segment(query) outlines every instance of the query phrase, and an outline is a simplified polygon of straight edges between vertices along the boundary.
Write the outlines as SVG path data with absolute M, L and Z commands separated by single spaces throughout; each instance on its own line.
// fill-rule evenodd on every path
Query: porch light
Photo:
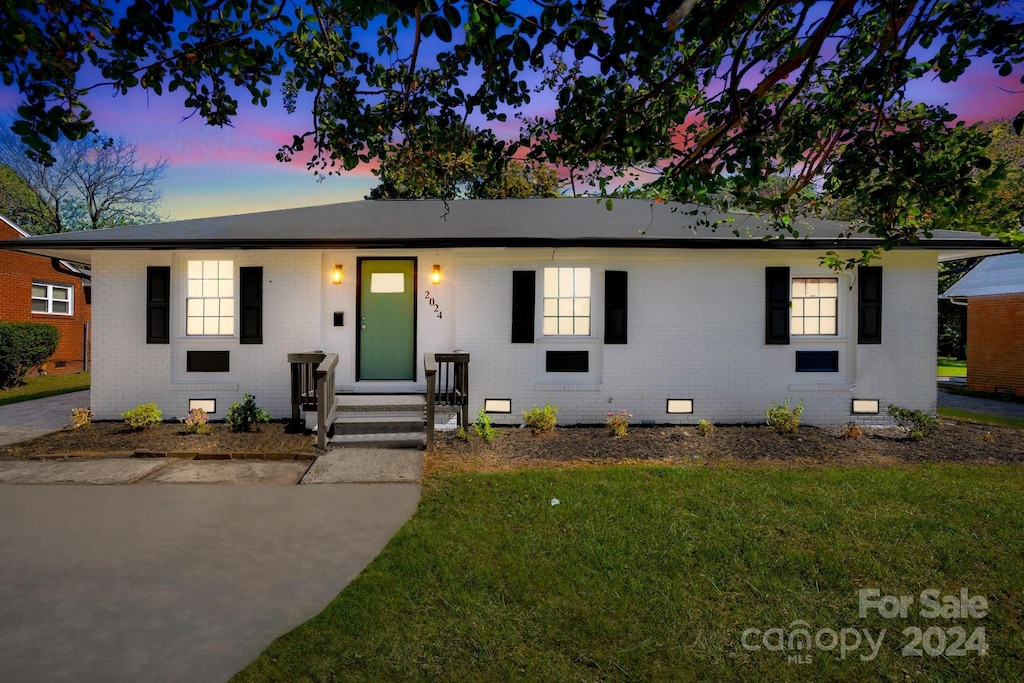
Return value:
M 335 265 L 332 271 L 331 275 L 331 279 L 332 283 L 336 285 L 342 283 L 343 279 L 343 269 L 342 265 Z
M 434 264 L 432 267 L 431 282 L 436 285 L 441 283 L 441 270 L 439 264 Z

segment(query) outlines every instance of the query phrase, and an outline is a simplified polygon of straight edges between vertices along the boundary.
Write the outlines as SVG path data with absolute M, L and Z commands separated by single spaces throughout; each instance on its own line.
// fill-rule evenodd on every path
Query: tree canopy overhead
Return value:
M 48 139 L 84 137 L 95 128 L 87 104 L 89 92 L 100 88 L 184 91 L 187 110 L 218 126 L 238 115 L 239 97 L 266 106 L 273 85 L 282 87 L 286 109 L 309 108 L 308 124 L 277 154 L 283 161 L 311 148 L 310 167 L 319 172 L 349 169 L 375 158 L 385 160 L 425 121 L 458 135 L 465 125 L 500 126 L 511 113 L 521 118 L 518 140 L 495 135 L 483 153 L 509 157 L 524 146 L 532 159 L 559 165 L 599 187 L 637 168 L 655 174 L 652 191 L 665 198 L 728 206 L 751 206 L 789 225 L 793 197 L 812 184 L 838 196 L 852 196 L 865 211 L 866 231 L 891 240 L 912 240 L 925 230 L 971 219 L 973 206 L 999 181 L 1003 165 L 984 156 L 987 134 L 954 122 L 957 113 L 908 99 L 908 85 L 923 79 L 956 81 L 974 60 L 989 64 L 1016 89 L 1024 54 L 1024 22 L 999 0 L 913 1 L 675 0 L 660 3 L 637 0 L 308 0 L 301 2 L 254 0 L 135 0 L 119 5 L 57 0 L 45 3 L 10 0 L 0 10 L 6 33 L 0 49 L 0 71 L 6 84 L 16 84 L 23 98 L 13 130 L 45 157 Z M 1024 123 L 1024 111 L 1012 123 L 1018 135 Z

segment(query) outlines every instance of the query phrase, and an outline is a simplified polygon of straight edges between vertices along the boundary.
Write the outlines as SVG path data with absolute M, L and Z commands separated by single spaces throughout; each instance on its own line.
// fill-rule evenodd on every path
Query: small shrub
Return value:
M 528 410 L 522 412 L 525 424 L 529 427 L 534 434 L 554 430 L 556 425 L 557 420 L 556 416 L 560 409 L 556 406 L 553 406 L 549 401 L 542 407 L 535 406 Z
M 4 389 L 19 386 L 24 383 L 24 379 L 28 371 L 39 366 L 52 356 L 56 349 L 61 336 L 59 330 L 54 326 L 49 324 L 26 322 L 0 322 L 0 385 L 0 389 Z
M 705 419 L 698 420 L 697 427 L 698 433 L 703 437 L 707 438 L 716 430 L 715 426 L 709 421 Z
M 208 413 L 201 408 L 193 408 L 187 417 L 180 418 L 180 422 L 182 422 L 186 433 L 191 434 L 205 435 L 211 433 L 212 429 L 209 423 Z
M 136 431 L 145 429 L 162 421 L 162 413 L 158 408 L 156 403 L 146 403 L 124 412 L 121 416 L 126 424 Z
M 90 408 L 85 407 L 83 408 L 74 408 L 71 412 L 71 426 L 72 430 L 77 430 L 91 427 L 91 420 L 94 416 Z
M 474 432 L 488 445 L 492 443 L 499 435 L 497 430 L 493 425 L 490 417 L 483 408 L 481 408 L 473 425 Z
M 246 393 L 243 397 L 243 401 L 232 404 L 225 415 L 225 422 L 236 432 L 249 432 L 254 431 L 259 423 L 267 423 L 270 419 L 269 413 L 263 408 L 256 405 L 255 398 L 252 394 Z
M 802 398 L 796 406 L 791 408 L 789 398 L 784 403 L 780 404 L 773 403 L 770 407 L 765 410 L 766 424 L 774 429 L 777 433 L 784 434 L 788 434 L 797 430 L 804 407 Z
M 938 422 L 936 418 L 923 412 L 891 405 L 888 409 L 888 414 L 911 440 L 918 440 L 935 433 L 938 429 Z
M 454 435 L 457 440 L 464 442 L 469 442 L 469 434 L 462 427 L 458 427 Z
M 610 412 L 607 414 L 606 427 L 612 435 L 619 437 L 623 437 L 627 435 L 629 425 L 633 415 L 628 413 L 625 409 L 618 414 Z
M 985 442 L 990 443 L 994 443 L 995 440 L 991 432 L 986 432 L 982 437 Z
M 863 433 L 862 428 L 858 425 L 851 422 L 842 427 L 840 431 L 840 436 L 845 440 L 856 439 L 861 437 Z

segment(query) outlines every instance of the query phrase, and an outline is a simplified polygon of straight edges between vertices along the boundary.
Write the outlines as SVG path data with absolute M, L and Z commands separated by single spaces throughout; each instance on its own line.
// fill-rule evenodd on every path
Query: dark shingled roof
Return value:
M 15 248 L 33 252 L 88 260 L 88 251 L 100 249 L 304 248 L 410 248 L 548 246 L 707 248 L 859 249 L 879 244 L 878 238 L 851 232 L 848 222 L 803 219 L 794 223 L 800 237 L 781 239 L 762 219 L 746 213 L 721 214 L 693 205 L 655 203 L 647 200 L 614 199 L 612 211 L 606 208 L 604 199 L 588 198 L 536 199 L 458 200 L 445 203 L 439 200 L 364 201 L 63 234 L 25 237 L 12 244 L 0 243 L 0 248 Z M 910 248 L 1006 250 L 998 240 L 973 233 L 940 230 Z

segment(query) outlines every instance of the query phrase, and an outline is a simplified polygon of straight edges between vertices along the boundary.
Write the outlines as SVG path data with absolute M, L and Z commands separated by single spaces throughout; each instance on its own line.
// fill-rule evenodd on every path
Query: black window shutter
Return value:
M 263 267 L 240 267 L 240 344 L 262 344 L 262 281 Z
M 859 266 L 858 271 L 858 344 L 882 344 L 882 267 L 874 266 Z
M 534 328 L 535 318 L 536 271 L 513 271 L 512 322 L 512 343 L 533 343 L 535 338 Z
M 766 275 L 766 318 L 765 343 L 771 345 L 789 345 L 790 315 L 790 269 L 786 267 L 767 267 L 765 271 Z
M 170 266 L 151 266 L 147 268 L 146 344 L 170 344 L 170 339 L 169 325 L 170 321 Z
M 605 344 L 627 344 L 627 271 L 605 271 Z

